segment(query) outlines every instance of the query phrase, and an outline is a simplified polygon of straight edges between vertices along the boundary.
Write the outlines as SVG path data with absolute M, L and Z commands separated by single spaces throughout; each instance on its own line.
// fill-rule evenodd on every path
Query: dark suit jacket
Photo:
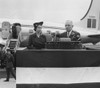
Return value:
M 71 38 L 71 41 L 80 41 L 81 40 L 80 37 L 80 33 L 77 32 L 72 30 L 71 35 L 70 33 L 69 38 Z M 62 38 L 68 38 L 67 32 L 63 32 L 65 33 L 59 34 L 58 33 L 57 37 Z
M 46 38 L 44 35 L 42 35 L 39 37 L 38 38 L 35 32 L 34 34 L 33 34 L 29 36 L 29 40 L 27 48 L 30 49 L 34 49 L 32 48 L 38 49 L 45 48 Z

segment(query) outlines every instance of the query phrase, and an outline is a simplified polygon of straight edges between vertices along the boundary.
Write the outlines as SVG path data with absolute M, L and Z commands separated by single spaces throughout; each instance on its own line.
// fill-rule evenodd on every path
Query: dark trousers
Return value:
M 16 76 L 14 72 L 13 68 L 6 68 L 7 77 L 6 80 L 9 80 L 10 76 L 10 72 L 14 78 L 15 80 L 16 78 Z

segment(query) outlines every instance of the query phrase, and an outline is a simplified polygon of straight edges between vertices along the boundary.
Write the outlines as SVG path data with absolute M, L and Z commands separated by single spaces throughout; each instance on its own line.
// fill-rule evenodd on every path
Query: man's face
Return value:
M 65 26 L 66 31 L 69 32 L 72 30 L 73 26 L 71 23 L 66 23 Z
M 39 25 L 36 30 L 36 33 L 41 34 L 42 33 L 42 29 L 41 31 L 42 27 L 43 26 Z
M 10 51 L 7 51 L 7 54 L 8 58 L 11 53 Z

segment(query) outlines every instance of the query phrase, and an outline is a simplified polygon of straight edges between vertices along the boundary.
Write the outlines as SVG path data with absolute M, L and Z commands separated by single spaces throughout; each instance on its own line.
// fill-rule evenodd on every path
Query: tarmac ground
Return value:
M 6 81 L 6 73 L 5 69 L 0 69 L 0 88 L 16 88 L 16 82 L 14 78 L 13 79 L 11 75 L 11 77 L 9 81 L 10 82 L 4 82 L 5 79 Z

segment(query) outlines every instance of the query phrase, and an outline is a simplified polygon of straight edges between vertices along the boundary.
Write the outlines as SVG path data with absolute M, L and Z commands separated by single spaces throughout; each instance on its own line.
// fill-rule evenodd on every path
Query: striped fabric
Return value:
M 16 66 L 17 64 L 16 73 L 17 78 L 16 82 L 17 88 L 100 88 L 100 69 L 99 64 L 100 66 L 100 59 L 99 61 L 100 56 L 99 51 L 93 51 L 75 50 L 18 50 L 16 54 Z

